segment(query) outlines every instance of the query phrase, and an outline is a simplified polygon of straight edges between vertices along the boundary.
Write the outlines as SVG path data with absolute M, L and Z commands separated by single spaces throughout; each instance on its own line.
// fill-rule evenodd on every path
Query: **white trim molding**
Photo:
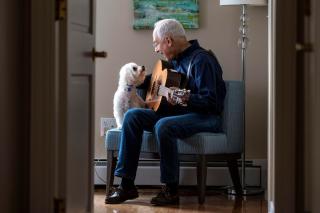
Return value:
M 269 201 L 268 204 L 268 213 L 275 213 L 274 206 L 274 205 L 273 201 Z
M 246 180 L 247 186 L 255 187 L 265 189 L 267 189 L 267 159 L 257 159 L 253 160 L 250 160 L 250 165 L 246 166 Z M 159 162 L 155 161 L 149 162 L 150 161 L 142 162 L 140 160 L 135 183 L 137 185 L 160 185 L 160 175 Z M 225 186 L 232 185 L 232 183 L 228 169 L 225 164 L 221 164 L 211 165 L 209 164 L 207 172 L 207 186 Z M 196 167 L 190 163 L 183 163 L 182 161 L 180 168 L 180 185 L 196 185 Z M 105 160 L 95 160 L 95 170 L 94 181 L 95 185 L 105 185 L 106 173 L 107 169 Z M 119 178 L 115 177 L 114 184 L 119 184 Z M 239 173 L 241 173 L 241 166 L 239 166 Z

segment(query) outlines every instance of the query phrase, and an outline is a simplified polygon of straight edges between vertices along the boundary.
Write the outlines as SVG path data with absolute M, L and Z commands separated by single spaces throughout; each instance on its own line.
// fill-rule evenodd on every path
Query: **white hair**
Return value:
M 181 23 L 178 21 L 174 19 L 162 19 L 164 20 L 157 21 L 154 25 L 153 36 L 155 37 L 159 37 L 157 38 L 162 39 L 166 36 L 178 37 L 180 36 L 185 37 L 185 31 Z

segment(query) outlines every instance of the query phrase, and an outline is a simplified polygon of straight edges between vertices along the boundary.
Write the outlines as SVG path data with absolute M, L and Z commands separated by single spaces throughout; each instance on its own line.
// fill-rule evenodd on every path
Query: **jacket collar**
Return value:
M 200 49 L 200 46 L 197 40 L 190 40 L 189 42 L 191 45 L 182 52 L 179 54 L 178 54 L 176 58 L 171 61 L 174 61 L 179 62 L 185 58 L 186 57 L 190 56 L 194 50 L 198 49 L 199 47 Z

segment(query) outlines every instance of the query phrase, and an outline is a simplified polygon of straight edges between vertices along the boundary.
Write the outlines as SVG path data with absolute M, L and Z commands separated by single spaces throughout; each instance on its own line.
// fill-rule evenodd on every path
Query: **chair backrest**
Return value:
M 222 129 L 223 127 L 223 132 L 227 135 L 228 151 L 235 153 L 243 151 L 243 147 L 244 119 L 244 83 L 241 81 L 225 81 L 226 85 L 226 95 L 224 103 L 224 110 L 222 114 L 223 122 Z

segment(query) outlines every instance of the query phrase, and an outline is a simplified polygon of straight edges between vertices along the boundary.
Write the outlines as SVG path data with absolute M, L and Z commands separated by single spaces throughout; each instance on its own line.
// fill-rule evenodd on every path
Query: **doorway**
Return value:
M 119 71 L 123 64 L 133 61 L 146 67 L 147 73 L 151 73 L 155 62 L 159 59 L 159 55 L 154 52 L 152 45 L 152 30 L 133 30 L 133 4 L 126 2 L 120 2 L 97 1 L 96 48 L 108 51 L 108 59 L 96 61 L 96 76 L 95 127 L 95 159 L 102 161 L 107 158 L 103 138 L 100 133 L 100 117 L 113 117 L 112 106 L 113 95 L 117 87 Z M 267 50 L 268 46 L 267 7 L 248 8 L 250 20 L 249 27 L 250 31 L 249 35 L 250 41 L 248 49 L 247 68 L 247 117 L 247 160 L 260 168 L 248 168 L 248 175 L 255 177 L 248 179 L 248 185 L 257 186 L 261 184 L 263 188 L 267 189 L 267 125 L 268 69 Z M 198 39 L 200 45 L 215 52 L 223 68 L 225 80 L 241 80 L 240 60 L 240 50 L 237 45 L 237 41 L 240 35 L 238 31 L 241 7 L 221 7 L 218 1 L 206 1 L 199 4 L 201 17 L 200 28 L 186 31 L 188 39 Z M 159 168 L 155 168 L 150 172 L 143 170 L 144 178 L 136 180 L 141 184 L 160 183 L 156 175 L 149 176 L 146 174 L 159 172 Z M 227 172 L 222 171 L 219 184 L 229 184 L 229 177 Z M 102 166 L 98 166 L 98 175 L 105 178 Z M 189 184 L 196 181 L 188 177 L 185 183 Z M 101 178 L 97 178 L 98 183 L 102 183 Z M 208 172 L 213 176 L 216 171 Z M 220 20 L 224 20 L 223 25 Z M 123 11 L 120 15 L 119 10 Z
M 269 123 L 271 123 L 269 135 L 270 145 L 269 160 L 271 174 L 270 179 L 270 196 L 269 200 L 279 205 L 283 204 L 284 209 L 292 205 L 292 197 L 296 193 L 290 194 L 293 191 L 287 190 L 283 186 L 294 187 L 295 183 L 286 181 L 287 173 L 288 169 L 294 175 L 295 167 L 288 167 L 295 159 L 295 150 L 291 149 L 291 142 L 294 137 L 291 127 L 294 122 L 291 115 L 295 116 L 294 112 L 289 108 L 295 104 L 295 92 L 296 84 L 292 82 L 287 82 L 288 76 L 292 76 L 292 52 L 295 45 L 294 35 L 295 31 L 287 31 L 287 27 L 290 26 L 290 30 L 295 29 L 295 23 L 291 20 L 295 20 L 295 14 L 296 9 L 295 4 L 291 5 L 289 1 L 278 1 L 272 0 L 269 5 L 269 11 L 273 8 L 273 13 L 269 13 L 270 18 L 275 21 L 275 9 L 290 15 L 285 23 L 278 19 L 276 29 L 274 21 L 269 28 L 271 32 L 269 39 L 274 52 L 269 53 L 269 59 L 277 56 L 276 61 L 270 62 L 273 70 L 281 70 L 271 77 L 272 82 L 271 85 L 273 89 L 270 94 L 269 98 L 273 98 L 277 97 L 277 102 L 272 102 L 270 107 L 280 111 L 271 112 Z M 33 61 L 33 66 L 41 65 L 38 69 L 32 70 L 33 83 L 35 88 L 42 88 L 40 92 L 36 90 L 32 90 L 33 103 L 31 111 L 36 116 L 38 112 L 36 106 L 40 107 L 45 112 L 49 112 L 49 117 L 39 116 L 40 120 L 36 120 L 32 127 L 32 139 L 30 144 L 31 148 L 36 155 L 32 157 L 41 159 L 49 168 L 41 168 L 37 161 L 31 161 L 30 175 L 36 175 L 40 172 L 43 177 L 43 186 L 48 186 L 43 195 L 37 193 L 41 187 L 34 183 L 34 188 L 30 187 L 30 194 L 31 200 L 36 200 L 39 202 L 33 202 L 31 207 L 39 207 L 43 206 L 47 209 L 52 206 L 52 198 L 60 195 L 55 187 L 59 187 L 63 190 L 64 185 L 52 186 L 55 178 L 53 174 L 57 175 L 55 168 L 52 164 L 54 158 L 51 151 L 55 149 L 55 127 L 55 115 L 54 106 L 59 103 L 55 102 L 55 93 L 51 97 L 55 83 L 55 66 L 51 56 L 54 51 L 54 45 L 47 45 L 56 43 L 53 37 L 55 26 L 52 22 L 55 6 L 53 2 L 32 1 L 34 5 L 42 5 L 41 10 L 33 7 L 32 12 L 38 11 L 38 13 L 33 13 L 33 21 L 38 20 L 40 25 L 32 25 L 33 33 L 33 44 L 39 45 L 39 49 L 32 47 Z M 317 92 L 319 88 L 314 83 L 308 88 L 312 91 L 314 99 L 310 105 L 314 118 L 309 115 L 310 123 L 312 127 L 312 142 L 307 148 L 312 151 L 314 158 L 310 161 L 313 162 L 317 157 L 316 152 L 319 148 L 315 142 L 319 137 L 315 127 L 317 123 L 319 114 L 315 110 L 319 103 Z M 315 181 L 320 174 L 314 172 L 316 166 L 312 163 L 307 166 L 311 179 L 310 185 L 307 185 L 308 190 L 308 195 L 312 198 L 308 204 L 310 208 L 317 209 L 315 189 L 312 189 L 311 184 L 318 186 Z M 146 52 L 149 52 L 149 48 L 146 44 L 141 47 L 144 49 L 131 48 L 132 54 L 128 54 L 127 58 L 123 58 L 124 61 L 128 61 L 135 60 L 139 63 L 145 61 L 145 56 L 141 55 L 134 58 L 129 56 L 136 56 L 134 50 Z M 131 12 L 122 0 L 113 10 L 122 11 L 121 15 L 128 16 L 126 20 L 130 20 Z M 201 35 L 199 38 L 203 40 L 203 46 L 215 46 L 220 47 L 221 43 L 217 44 L 211 44 L 212 34 L 207 38 Z M 134 31 L 133 38 L 143 37 L 147 41 L 150 37 L 150 45 L 152 42 L 149 34 L 144 31 Z M 319 28 L 319 22 L 314 22 L 313 32 L 315 44 L 319 44 L 316 38 L 320 38 L 318 30 L 314 30 Z M 231 63 L 223 62 L 221 64 L 227 64 L 232 71 L 225 77 L 230 78 L 237 75 L 235 70 L 231 68 Z M 238 36 L 237 32 L 232 30 L 237 26 L 232 26 L 229 33 L 236 41 Z M 109 55 L 109 59 L 116 57 L 115 53 L 122 55 L 123 51 L 116 50 Z M 313 66 L 318 69 L 319 56 L 315 54 Z M 318 82 L 319 76 L 315 71 L 310 79 L 314 82 Z M 106 70 L 109 79 L 111 75 L 116 79 L 116 71 L 110 74 L 110 70 Z M 237 50 L 233 45 L 234 52 L 230 51 L 229 54 L 234 55 L 237 59 Z M 120 63 L 108 62 L 111 63 L 111 67 L 118 67 Z M 237 19 L 239 13 L 236 13 L 230 22 Z M 124 22 L 123 25 L 131 29 L 129 22 Z M 314 6 L 319 9 L 319 4 L 312 0 Z M 223 48 L 221 48 L 217 55 L 223 55 Z M 124 41 L 120 43 L 127 47 L 131 47 Z M 191 36 L 198 37 L 196 33 L 192 31 Z M 209 25 L 211 22 L 204 22 L 204 27 Z M 274 141 L 287 141 L 281 145 L 281 144 Z M 289 199 L 282 200 L 278 197 L 284 197 Z M 44 127 L 43 123 L 51 123 Z M 221 14 L 218 9 L 215 14 Z M 150 57 L 156 59 L 155 54 Z M 285 112 L 286 109 L 290 109 L 290 112 Z M 116 85 L 112 80 L 111 85 Z M 48 12 L 44 15 L 42 11 Z M 37 26 L 40 30 L 36 32 Z M 111 110 L 107 114 L 111 115 Z M 284 128 L 282 133 L 280 128 Z M 151 60 L 148 60 L 151 66 Z M 41 105 L 44 100 L 45 104 Z M 207 10 L 207 14 L 211 13 Z M 43 58 L 46 60 L 38 60 Z M 218 7 L 216 4 L 214 8 Z

